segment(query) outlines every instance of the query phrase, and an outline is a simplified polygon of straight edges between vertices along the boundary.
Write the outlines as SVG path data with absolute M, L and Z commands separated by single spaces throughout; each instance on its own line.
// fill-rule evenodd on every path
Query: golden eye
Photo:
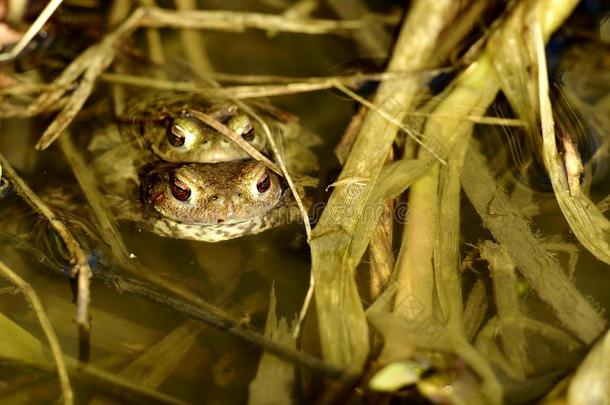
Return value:
M 271 184 L 271 178 L 266 169 L 265 171 L 258 180 L 256 186 L 257 189 L 259 193 L 263 193 L 267 191 L 270 188 Z
M 185 135 L 182 128 L 173 120 L 172 120 L 167 130 L 167 135 L 169 143 L 174 146 L 179 147 L 185 145 Z
M 245 128 L 243 133 L 242 134 L 242 138 L 247 141 L 250 142 L 255 138 L 255 132 L 253 126 L 249 123 L 248 122 L 248 126 Z
M 227 120 L 225 125 L 238 134 L 242 136 L 243 139 L 249 142 L 255 138 L 255 133 L 254 128 L 250 119 L 247 115 L 239 114 Z
M 175 177 L 170 178 L 171 186 L 171 193 L 177 200 L 181 201 L 185 201 L 189 199 L 191 195 L 191 189 L 187 184 L 180 180 Z

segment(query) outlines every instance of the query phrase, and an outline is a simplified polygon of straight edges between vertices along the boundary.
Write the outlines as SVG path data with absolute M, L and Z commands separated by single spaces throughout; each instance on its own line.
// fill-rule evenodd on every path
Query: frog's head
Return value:
M 280 179 L 260 162 L 252 159 L 217 163 L 197 164 L 165 165 L 152 171 L 145 176 L 142 184 L 143 198 L 147 207 L 166 217 L 183 223 L 194 224 L 232 224 L 262 216 L 278 204 L 282 195 L 282 187 Z
M 190 115 L 187 109 L 177 116 L 164 121 L 162 125 L 156 126 L 145 132 L 152 149 L 157 156 L 166 161 L 176 162 L 210 163 L 248 158 L 248 156 L 238 145 L 214 129 L 208 126 L 198 119 Z M 263 132 L 253 122 L 248 115 L 237 111 L 232 114 L 217 118 L 222 122 L 258 150 L 263 150 L 265 146 L 265 140 Z

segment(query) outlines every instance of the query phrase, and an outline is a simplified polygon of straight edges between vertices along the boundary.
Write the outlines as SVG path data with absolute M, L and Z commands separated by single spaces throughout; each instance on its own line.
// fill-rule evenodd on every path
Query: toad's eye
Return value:
M 171 145 L 178 147 L 183 146 L 185 143 L 186 136 L 185 135 L 184 130 L 179 124 L 174 121 L 172 121 L 168 127 L 167 132 L 167 136 L 169 141 Z
M 257 189 L 259 193 L 264 193 L 270 188 L 271 184 L 271 178 L 268 172 L 265 169 L 265 171 L 258 180 L 256 186 Z
M 185 201 L 189 199 L 191 195 L 191 189 L 186 183 L 174 177 L 170 180 L 171 182 L 171 193 L 177 200 L 181 201 Z
M 255 138 L 255 132 L 253 126 L 249 123 L 248 122 L 248 126 L 244 128 L 244 132 L 242 134 L 242 138 L 247 141 L 250 142 Z
M 255 138 L 255 132 L 252 123 L 250 119 L 247 115 L 239 114 L 234 116 L 227 121 L 226 126 L 228 127 L 239 135 L 241 135 L 243 139 L 249 142 Z

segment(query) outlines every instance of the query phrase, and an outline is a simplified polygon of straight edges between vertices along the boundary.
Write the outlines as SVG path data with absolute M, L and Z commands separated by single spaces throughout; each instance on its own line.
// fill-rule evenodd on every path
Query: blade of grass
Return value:
M 568 388 L 567 397 L 567 403 L 572 404 L 591 404 L 607 402 L 610 398 L 610 387 L 608 383 L 610 380 L 610 367 L 608 363 L 610 356 L 610 331 L 607 331 L 604 335 L 588 354 L 585 359 L 578 368 Z
M 588 343 L 594 341 L 604 328 L 606 321 L 597 311 L 592 303 L 583 296 L 557 263 L 544 248 L 531 229 L 528 219 L 521 215 L 518 209 L 513 206 L 506 194 L 494 179 L 494 175 L 488 167 L 477 143 L 473 141 L 466 158 L 464 169 L 461 175 L 462 186 L 468 198 L 483 221 L 483 225 L 491 232 L 495 240 L 505 248 L 515 262 L 519 271 L 541 298 L 552 307 L 556 315 L 565 326 L 569 330 L 582 341 Z
M 463 313 L 463 322 L 465 335 L 468 341 L 472 341 L 476 335 L 483 321 L 488 308 L 487 295 L 484 284 L 481 280 L 477 280 L 469 293 Z
M 488 262 L 493 284 L 497 316 L 500 321 L 509 321 L 518 322 L 522 318 L 517 290 L 517 283 L 515 265 L 508 253 L 503 247 L 487 240 L 481 246 L 481 258 Z M 527 356 L 527 343 L 523 328 L 502 328 L 499 333 L 507 359 L 514 369 L 519 380 L 524 380 L 533 370 L 532 365 Z
M 436 298 L 442 310 L 441 316 L 447 320 L 445 334 L 447 349 L 454 351 L 470 363 L 473 368 L 483 377 L 483 389 L 489 401 L 496 402 L 502 400 L 499 383 L 487 361 L 469 345 L 455 319 L 460 319 L 461 309 L 460 287 L 455 278 L 457 267 L 457 244 L 454 238 L 447 237 L 459 233 L 459 223 L 454 219 L 447 224 L 447 218 L 460 218 L 448 204 L 458 205 L 459 195 L 456 178 L 447 173 L 444 184 L 440 182 L 440 169 L 438 164 L 434 164 L 426 175 L 411 187 L 409 199 L 410 205 L 403 241 L 397 262 L 398 282 L 395 311 L 411 322 L 422 322 L 435 316 Z M 443 145 L 455 155 L 458 149 L 465 150 L 473 125 L 459 119 L 459 111 L 455 111 L 455 106 L 461 106 L 467 113 L 469 108 L 484 109 L 492 102 L 499 88 L 492 69 L 488 53 L 484 52 L 452 85 L 448 94 L 434 111 L 443 113 L 437 116 L 433 113 L 426 123 L 423 139 L 429 144 Z M 553 9 L 546 18 L 559 15 L 566 17 L 576 3 L 565 4 L 561 10 Z M 446 190 L 449 185 L 450 196 L 440 199 L 438 193 Z M 463 157 L 457 157 L 455 168 L 458 173 Z M 555 29 L 561 19 L 556 19 L 547 29 Z M 426 151 L 420 151 L 420 157 L 427 155 Z M 437 117 L 455 117 L 444 120 Z M 512 18 L 520 18 L 519 13 Z M 435 289 L 435 276 L 438 284 Z
M 267 404 L 287 404 L 295 402 L 293 397 L 295 378 L 295 366 L 267 353 L 264 353 L 259 364 L 256 375 L 249 386 L 249 396 L 248 405 Z M 276 313 L 276 300 L 274 288 L 272 287 L 267 318 L 265 328 L 265 337 L 289 347 L 296 347 L 296 341 L 293 336 L 292 329 L 296 323 L 296 319 L 291 321 L 285 318 L 278 317 Z
M 331 362 L 353 370 L 361 369 L 368 354 L 368 331 L 362 307 L 353 277 L 354 266 L 346 261 L 356 226 L 362 215 L 371 216 L 365 209 L 374 182 L 378 175 L 398 129 L 374 111 L 368 111 L 342 172 L 339 181 L 349 178 L 369 179 L 365 184 L 343 183 L 335 188 L 318 224 L 312 233 L 310 244 L 312 252 L 312 269 L 317 285 L 315 295 L 322 351 L 324 358 Z M 427 61 L 433 54 L 437 40 L 452 12 L 454 3 L 449 1 L 435 2 L 433 6 L 425 1 L 414 1 L 404 24 L 387 71 L 423 69 L 427 67 Z M 407 79 L 398 86 L 394 83 L 382 83 L 372 103 L 379 106 L 391 114 L 394 119 L 401 121 L 409 107 L 419 87 L 419 80 Z M 371 219 L 370 230 L 378 223 L 378 216 Z
M 548 76 L 546 66 L 546 60 L 542 28 L 539 23 L 534 26 L 534 42 L 538 67 L 538 90 L 544 161 L 550 176 L 554 192 L 562 212 L 574 234 L 582 245 L 598 259 L 610 265 L 610 222 L 590 199 L 582 193 L 574 193 L 570 189 L 566 171 L 567 161 L 564 165 L 557 150 L 555 128 L 551 104 L 549 97 Z

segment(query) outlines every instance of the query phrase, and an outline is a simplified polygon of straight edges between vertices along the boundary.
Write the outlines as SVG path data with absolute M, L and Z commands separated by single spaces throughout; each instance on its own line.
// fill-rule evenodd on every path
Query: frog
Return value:
M 151 150 L 158 158 L 171 162 L 197 162 L 210 163 L 241 159 L 249 157 L 247 153 L 226 137 L 211 128 L 192 115 L 190 107 L 185 107 L 176 116 L 171 116 L 159 123 L 148 121 L 141 129 L 141 135 L 146 139 Z M 263 133 L 259 126 L 248 115 L 238 111 L 236 105 L 226 105 L 204 112 L 221 122 L 252 145 L 257 150 L 267 152 L 267 144 Z
M 285 180 L 262 162 L 236 154 L 227 155 L 220 161 L 203 153 L 193 158 L 193 154 L 178 158 L 170 158 L 149 147 L 150 133 L 141 134 L 142 121 L 127 123 L 135 137 L 127 141 L 124 135 L 126 129 L 111 125 L 96 132 L 88 147 L 93 159 L 92 169 L 97 178 L 101 190 L 106 196 L 117 219 L 130 222 L 159 235 L 173 238 L 215 242 L 259 233 L 280 225 L 296 221 L 301 217 L 299 208 Z M 158 127 L 161 122 L 173 134 L 177 124 L 194 132 L 196 137 L 202 134 L 209 138 L 225 136 L 193 120 L 183 107 L 181 112 L 174 117 L 157 120 L 153 125 Z M 235 107 L 225 104 L 208 106 L 207 114 L 225 114 L 229 110 L 230 118 L 224 120 L 225 125 L 231 125 L 234 131 L 251 128 L 252 122 L 247 114 L 239 114 Z M 294 155 L 283 156 L 290 173 L 298 175 L 316 166 L 310 163 L 293 165 Z M 273 122 L 270 126 L 278 136 L 279 145 L 289 145 L 284 150 L 299 150 L 303 145 L 293 148 L 290 141 L 283 142 L 281 126 Z M 309 148 L 304 148 L 309 154 L 303 163 L 316 157 Z M 258 143 L 262 153 L 266 151 L 262 143 Z M 227 118 L 223 115 L 216 115 L 216 119 Z
M 147 173 L 142 184 L 142 196 L 147 206 L 165 217 L 185 223 L 208 224 L 233 224 L 260 216 L 278 203 L 282 195 L 282 187 L 279 176 L 274 173 L 261 162 L 254 159 L 247 159 L 223 162 L 222 164 L 214 163 L 163 165 Z
M 290 171 L 299 174 L 311 173 L 317 170 L 317 160 L 311 149 L 322 142 L 317 135 L 299 125 L 295 116 L 278 109 L 265 102 L 240 103 L 224 101 L 213 102 L 201 96 L 192 95 L 188 97 L 161 97 L 135 104 L 127 113 L 128 120 L 131 124 L 125 137 L 129 139 L 137 139 L 143 144 L 160 160 L 177 163 L 210 163 L 249 158 L 249 156 L 241 147 L 195 117 L 193 113 L 196 109 L 221 122 L 265 156 L 271 156 L 272 152 L 260 120 L 264 120 Z
M 292 193 L 280 176 L 270 171 L 259 161 L 251 159 L 224 162 L 208 163 L 170 164 L 161 163 L 155 168 L 146 170 L 142 176 L 141 199 L 130 199 L 115 195 L 106 196 L 118 220 L 133 222 L 139 227 L 161 236 L 207 242 L 217 242 L 260 233 L 283 224 L 293 223 L 301 218 L 301 213 Z

